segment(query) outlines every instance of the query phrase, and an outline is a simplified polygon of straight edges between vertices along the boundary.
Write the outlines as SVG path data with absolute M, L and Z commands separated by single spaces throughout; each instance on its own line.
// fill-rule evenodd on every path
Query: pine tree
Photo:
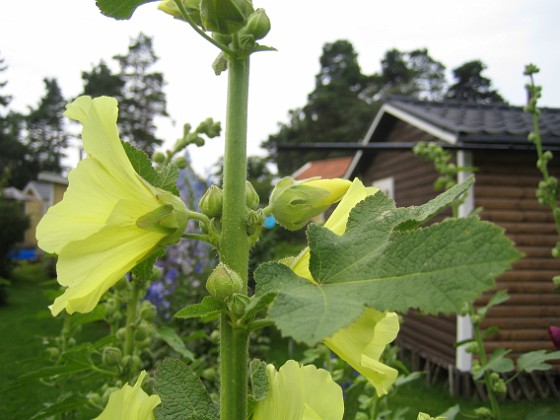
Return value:
M 23 188 L 30 180 L 35 178 L 38 172 L 38 168 L 36 164 L 32 159 L 32 155 L 26 146 L 21 142 L 21 134 L 22 116 L 8 109 L 11 99 L 9 95 L 0 93 L 0 188 L 8 185 Z M 4 58 L 0 58 L 0 73 L 3 73 L 7 68 Z M 7 85 L 8 81 L 0 81 L 0 89 L 2 89 Z
M 506 103 L 505 99 L 495 90 L 493 89 L 491 80 L 485 77 L 480 74 L 486 69 L 486 65 L 479 60 L 473 60 L 453 69 L 453 76 L 455 80 L 454 84 L 450 86 L 446 96 L 449 99 L 453 99 L 470 102 L 483 104 L 498 103 Z
M 67 101 L 63 96 L 60 88 L 56 79 L 52 78 L 45 78 L 44 81 L 46 91 L 44 95 L 40 100 L 36 108 L 31 108 L 29 114 L 25 116 L 25 124 L 27 135 L 27 146 L 33 154 L 33 159 L 36 163 L 40 171 L 46 171 L 60 173 L 63 171 L 62 160 L 65 155 L 64 151 L 68 144 L 68 135 L 65 130 L 63 115 Z
M 122 137 L 151 155 L 157 146 L 162 144 L 163 140 L 155 136 L 156 129 L 154 119 L 158 116 L 167 116 L 165 92 L 163 92 L 164 80 L 163 74 L 159 72 L 152 72 L 151 68 L 159 60 L 153 49 L 153 43 L 151 38 L 141 33 L 136 39 L 131 42 L 127 55 L 118 55 L 113 57 L 120 64 L 120 72 L 118 76 L 124 83 L 119 104 L 119 126 Z M 117 79 L 113 79 L 116 88 L 118 86 Z

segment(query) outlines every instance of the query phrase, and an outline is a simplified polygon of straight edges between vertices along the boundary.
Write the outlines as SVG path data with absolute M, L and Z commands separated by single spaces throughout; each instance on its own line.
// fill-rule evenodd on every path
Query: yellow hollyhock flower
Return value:
M 398 333 L 399 326 L 397 314 L 380 312 L 370 308 L 365 308 L 363 314 L 354 322 L 323 341 L 328 347 L 357 371 L 366 377 L 375 388 L 378 395 L 384 395 L 397 378 L 398 372 L 394 369 L 378 361 L 386 345 L 393 341 Z M 345 231 L 350 212 L 356 205 L 367 197 L 376 193 L 379 189 L 371 187 L 366 187 L 356 178 L 324 226 L 338 235 L 342 235 Z M 294 272 L 299 276 L 314 282 L 309 269 L 310 253 L 307 247 L 291 266 Z
M 319 369 L 312 365 L 300 366 L 295 360 L 289 360 L 277 372 L 273 365 L 269 364 L 266 370 L 269 381 L 269 390 L 264 400 L 257 403 L 252 420 L 310 420 L 314 419 L 331 420 L 339 420 L 343 418 L 344 406 L 342 390 L 333 380 L 329 372 L 323 369 Z
M 146 392 L 140 387 L 147 374 L 145 371 L 142 371 L 133 388 L 129 384 L 125 384 L 122 389 L 114 392 L 109 396 L 109 400 L 107 405 L 101 414 L 93 420 L 155 420 L 154 408 L 162 402 L 158 395 L 154 395 L 148 396 Z
M 285 177 L 278 182 L 271 194 L 268 208 L 279 224 L 290 230 L 297 230 L 302 228 L 312 218 L 324 212 L 333 204 L 339 201 L 344 195 L 351 185 L 350 181 L 338 178 L 332 179 L 311 178 L 303 181 L 296 181 L 290 177 Z
M 65 309 L 69 313 L 80 312 L 85 313 L 93 310 L 104 293 L 137 264 L 150 255 L 156 247 L 179 240 L 187 222 L 187 209 L 179 198 L 168 192 L 150 185 L 135 172 L 122 146 L 116 124 L 118 111 L 117 100 L 107 97 L 95 98 L 82 96 L 66 107 L 65 116 L 83 123 L 82 139 L 87 156 L 69 175 L 69 186 L 61 202 L 50 208 L 37 227 L 38 246 L 46 252 L 58 254 L 57 272 L 59 283 L 67 289 L 49 308 L 54 316 Z

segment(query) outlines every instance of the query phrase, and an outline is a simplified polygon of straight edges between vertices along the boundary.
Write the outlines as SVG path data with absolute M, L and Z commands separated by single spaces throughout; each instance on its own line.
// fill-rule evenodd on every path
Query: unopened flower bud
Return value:
M 258 206 L 260 201 L 258 193 L 256 191 L 252 185 L 249 181 L 246 181 L 245 194 L 246 204 L 248 208 L 253 209 L 257 209 Z
M 188 166 L 188 162 L 186 158 L 182 156 L 179 156 L 173 160 L 173 163 L 180 169 L 184 169 Z
M 206 287 L 211 296 L 221 301 L 228 301 L 234 293 L 238 293 L 242 291 L 243 287 L 243 281 L 239 274 L 221 262 L 213 271 L 207 280 Z
M 234 314 L 239 317 L 245 313 L 245 309 L 250 302 L 250 298 L 245 295 L 236 293 L 232 295 L 230 302 L 229 301 L 228 305 L 229 310 Z
M 246 25 L 248 17 L 254 12 L 253 6 L 249 0 L 200 0 L 200 15 L 203 27 L 207 30 L 224 34 L 232 34 L 240 30 Z
M 116 335 L 117 339 L 123 342 L 125 341 L 126 337 L 126 332 L 127 334 L 126 328 L 122 327 L 123 328 L 118 329 L 116 333 Z
M 200 15 L 199 4 L 199 0 L 182 0 L 181 2 L 188 15 L 197 25 L 201 26 L 202 24 Z M 184 19 L 181 13 L 174 0 L 162 0 L 158 6 L 158 9 L 179 19 Z
M 247 24 L 242 30 L 241 33 L 251 35 L 252 35 L 256 41 L 263 38 L 267 35 L 271 28 L 271 22 L 264 9 L 259 8 L 253 13 L 249 16 Z
M 153 154 L 152 159 L 155 163 L 161 164 L 165 161 L 165 157 L 164 153 L 158 151 Z
M 305 226 L 310 219 L 324 212 L 334 203 L 340 200 L 351 185 L 350 181 L 338 178 L 334 179 L 327 179 L 313 178 L 302 181 L 296 181 L 290 177 L 286 177 L 278 182 L 271 194 L 269 207 L 277 222 L 289 230 L 298 230 Z
M 139 325 L 134 332 L 134 340 L 140 342 L 138 341 L 142 341 L 148 337 L 150 333 L 150 329 L 145 325 Z
M 157 310 L 154 304 L 148 300 L 144 300 L 141 304 L 140 311 L 140 317 L 144 320 L 149 321 L 153 321 L 155 318 L 157 314 Z
M 119 364 L 121 362 L 122 358 L 122 354 L 120 349 L 115 347 L 107 347 L 103 349 L 102 358 L 102 362 L 107 366 L 115 366 Z
M 199 207 L 202 212 L 203 213 L 210 218 L 215 218 L 221 216 L 222 212 L 223 204 L 223 192 L 218 186 L 212 185 L 205 193 L 201 199 L 199 203 Z

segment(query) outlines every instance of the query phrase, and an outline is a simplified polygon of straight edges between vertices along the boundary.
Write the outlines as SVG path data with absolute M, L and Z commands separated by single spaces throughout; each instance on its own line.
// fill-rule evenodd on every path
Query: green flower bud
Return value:
M 140 317 L 144 320 L 149 321 L 153 321 L 155 318 L 157 314 L 157 309 L 154 304 L 147 300 L 143 300 L 141 304 L 140 311 Z
M 248 17 L 254 12 L 253 6 L 249 0 L 200 0 L 200 15 L 203 27 L 207 30 L 224 34 L 232 34 L 240 30 L 246 25 Z
M 150 333 L 150 329 L 145 325 L 139 325 L 134 332 L 134 340 L 138 342 L 144 340 L 149 337 Z
M 228 309 L 234 314 L 238 317 L 241 317 L 245 312 L 245 308 L 250 302 L 250 298 L 245 295 L 236 293 L 231 296 L 231 300 L 228 304 Z
M 351 181 L 340 179 L 327 179 L 313 178 L 302 181 L 296 181 L 290 177 L 286 177 L 278 182 L 271 194 L 269 207 L 277 222 L 289 230 L 296 230 L 300 229 L 306 225 L 310 219 L 324 212 L 334 203 L 340 200 L 346 192 L 351 184 Z
M 201 376 L 205 379 L 209 381 L 214 381 L 216 378 L 216 369 L 214 368 L 206 368 L 208 369 L 204 369 Z
M 201 199 L 200 198 L 199 207 L 203 214 L 204 214 L 210 218 L 216 218 L 221 216 L 223 207 L 223 192 L 218 186 L 212 185 L 205 193 Z
M 182 0 L 182 4 L 186 11 L 188 16 L 194 21 L 197 25 L 202 26 L 199 7 L 199 0 Z M 182 20 L 184 19 L 181 13 L 174 0 L 165 0 L 160 2 L 158 9 L 175 17 Z
M 50 359 L 55 359 L 59 356 L 60 352 L 60 351 L 58 348 L 54 347 L 47 347 L 45 351 Z
M 160 267 L 156 266 L 155 265 L 152 269 L 152 275 L 150 281 L 153 282 L 160 280 L 163 276 L 163 271 Z
M 181 156 L 174 159 L 173 162 L 179 169 L 184 169 L 188 166 L 188 162 L 186 158 L 182 156 Z
M 120 349 L 115 347 L 107 347 L 103 349 L 102 358 L 102 362 L 107 366 L 114 366 L 119 365 L 122 359 L 122 354 Z
M 247 24 L 241 31 L 241 34 L 245 35 L 245 34 L 254 36 L 255 41 L 264 38 L 269 32 L 271 28 L 271 22 L 264 9 L 259 8 L 253 13 L 249 16 Z
M 250 182 L 247 179 L 245 189 L 245 194 L 246 204 L 248 208 L 253 209 L 257 209 L 258 206 L 260 201 L 258 194 Z
M 116 335 L 117 339 L 123 342 L 125 341 L 126 337 L 126 332 L 127 334 L 126 328 L 122 327 L 117 330 Z
M 206 287 L 211 296 L 221 301 L 228 301 L 234 293 L 238 293 L 242 291 L 243 287 L 243 281 L 239 275 L 239 274 L 224 264 L 220 262 L 210 275 L 206 283 Z
M 158 151 L 153 154 L 152 159 L 154 162 L 160 164 L 164 163 L 165 159 L 165 157 L 164 153 Z

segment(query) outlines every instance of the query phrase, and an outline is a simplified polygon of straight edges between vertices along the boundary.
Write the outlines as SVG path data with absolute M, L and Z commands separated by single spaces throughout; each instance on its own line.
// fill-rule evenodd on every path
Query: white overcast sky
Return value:
M 522 105 L 525 99 L 523 69 L 525 64 L 532 62 L 542 68 L 537 81 L 544 86 L 543 106 L 560 107 L 560 1 L 556 0 L 289 0 L 253 0 L 254 5 L 265 9 L 272 20 L 272 30 L 263 43 L 276 47 L 279 51 L 254 54 L 252 58 L 249 125 L 249 154 L 262 154 L 258 145 L 277 129 L 277 122 L 286 121 L 288 110 L 304 105 L 308 94 L 313 90 L 323 44 L 340 39 L 348 39 L 355 46 L 363 73 L 370 74 L 380 70 L 380 61 L 386 51 L 394 47 L 404 51 L 426 47 L 431 56 L 446 65 L 449 77 L 452 69 L 472 59 L 480 59 L 489 66 L 485 73 L 504 97 L 513 105 Z M 116 54 L 125 54 L 130 40 L 141 31 L 154 38 L 155 51 L 161 57 L 156 69 L 165 73 L 168 111 L 174 121 L 158 121 L 159 135 L 171 143 L 181 134 L 182 124 L 187 121 L 194 125 L 210 116 L 223 122 L 225 113 L 226 76 L 215 77 L 210 66 L 218 51 L 199 37 L 187 26 L 156 10 L 157 2 L 140 7 L 129 21 L 117 21 L 99 14 L 94 0 L 36 0 L 16 1 L 0 0 L 0 55 L 9 67 L 3 76 L 9 84 L 3 91 L 13 96 L 12 108 L 23 111 L 37 102 L 44 92 L 42 78 L 57 77 L 66 98 L 78 95 L 82 88 L 81 72 L 89 70 L 102 59 L 113 65 L 111 57 Z M 213 164 L 222 153 L 223 140 L 216 140 L 209 145 L 192 152 L 195 169 L 202 173 Z

